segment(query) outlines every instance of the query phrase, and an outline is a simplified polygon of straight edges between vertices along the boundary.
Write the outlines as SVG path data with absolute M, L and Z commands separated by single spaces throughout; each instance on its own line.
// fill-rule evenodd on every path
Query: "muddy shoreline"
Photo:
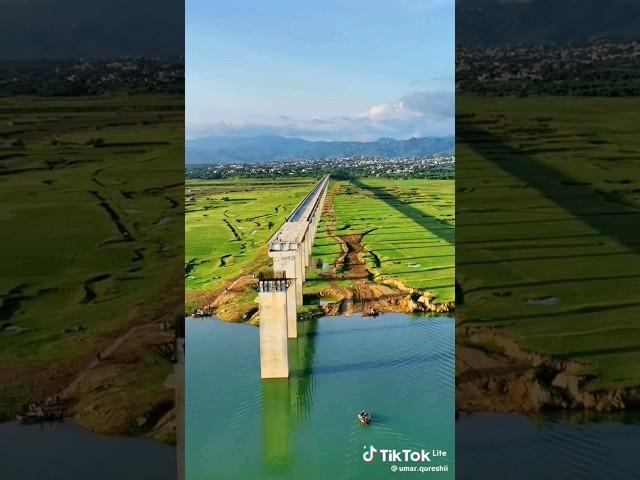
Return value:
M 175 380 L 171 361 L 174 332 L 168 328 L 168 320 L 163 317 L 157 321 L 136 324 L 119 332 L 97 344 L 100 355 L 95 353 L 73 360 L 44 365 L 34 364 L 29 370 L 17 371 L 13 375 L 22 375 L 33 380 L 24 385 L 28 389 L 23 404 L 7 405 L 0 413 L 0 422 L 14 422 L 17 417 L 39 409 L 55 412 L 55 421 L 72 420 L 84 429 L 98 434 L 148 437 L 170 445 L 176 444 Z M 141 380 L 149 372 L 145 362 L 157 362 L 153 374 L 166 374 L 165 381 L 161 384 L 150 385 Z M 48 419 L 34 419 L 30 422 L 42 423 Z
M 545 411 L 562 410 L 605 412 L 616 412 L 640 407 L 640 388 L 636 387 L 593 390 L 588 385 L 597 375 L 595 365 L 525 350 L 512 338 L 492 329 L 459 325 L 456 329 L 456 413 L 488 412 L 537 414 Z

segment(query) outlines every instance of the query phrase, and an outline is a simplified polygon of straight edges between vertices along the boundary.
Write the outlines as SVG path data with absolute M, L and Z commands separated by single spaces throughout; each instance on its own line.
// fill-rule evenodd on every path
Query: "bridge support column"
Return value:
M 287 288 L 286 296 L 287 294 L 287 338 L 298 338 L 297 327 L 297 301 L 296 297 L 297 291 L 295 282 L 291 282 L 293 283 Z M 302 289 L 300 289 L 300 294 L 302 294 Z
M 300 254 L 291 254 L 287 256 L 273 256 L 273 268 L 277 276 L 281 271 L 289 279 L 293 279 L 293 285 L 287 289 L 288 326 L 288 338 L 297 338 L 297 312 L 296 305 L 303 305 L 303 270 L 301 267 Z
M 288 302 L 288 291 L 294 287 L 291 279 L 284 278 L 278 279 L 259 280 L 260 337 L 261 378 L 287 378 L 289 374 L 287 341 L 288 335 L 288 315 L 289 311 Z
M 295 279 L 296 297 L 296 301 L 297 305 L 303 305 L 303 284 L 305 280 L 305 272 L 302 255 L 295 255 Z
M 306 267 L 309 267 L 311 263 L 312 251 L 311 231 L 307 231 L 304 238 L 306 249 L 305 261 Z

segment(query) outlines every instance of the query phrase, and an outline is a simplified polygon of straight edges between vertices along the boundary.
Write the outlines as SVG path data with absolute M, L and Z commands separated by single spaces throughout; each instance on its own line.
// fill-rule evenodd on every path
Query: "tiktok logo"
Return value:
M 368 452 L 366 446 L 363 447 L 364 451 L 362 456 L 364 461 L 368 463 L 372 462 L 374 460 L 375 456 L 375 455 L 378 451 L 376 448 L 371 445 L 370 444 Z

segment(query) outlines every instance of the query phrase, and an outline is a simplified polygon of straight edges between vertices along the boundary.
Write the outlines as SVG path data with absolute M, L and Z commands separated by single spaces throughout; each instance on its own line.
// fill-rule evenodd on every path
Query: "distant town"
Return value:
M 590 43 L 555 45 L 517 45 L 456 47 L 456 86 L 458 92 L 486 95 L 547 95 L 606 96 L 611 97 L 640 95 L 640 41 L 629 41 L 598 40 Z
M 163 58 L 115 58 L 95 60 L 89 59 L 66 60 L 0 61 L 0 96 L 32 95 L 41 96 L 91 96 L 123 91 L 128 94 L 149 93 L 184 94 L 184 61 L 183 57 Z
M 233 164 L 225 163 L 201 165 L 186 165 L 186 179 L 216 179 L 250 177 L 255 178 L 280 178 L 284 176 L 309 177 L 318 177 L 329 173 L 334 179 L 348 179 L 358 177 L 404 178 L 432 178 L 449 179 L 455 177 L 455 155 L 436 155 L 428 157 L 382 158 L 363 156 L 332 158 L 327 158 L 323 160 L 287 160 L 259 163 L 241 163 Z

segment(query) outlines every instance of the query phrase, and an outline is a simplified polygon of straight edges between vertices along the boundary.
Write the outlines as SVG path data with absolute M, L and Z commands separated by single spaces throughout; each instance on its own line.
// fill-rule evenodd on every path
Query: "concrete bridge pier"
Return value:
M 258 287 L 259 291 L 260 327 L 260 342 L 261 378 L 285 378 L 289 377 L 288 349 L 287 345 L 289 320 L 290 312 L 293 311 L 293 320 L 296 321 L 296 306 L 295 301 L 291 301 L 291 292 L 294 288 L 294 280 L 283 275 L 279 278 L 260 279 Z
M 307 268 L 310 266 L 311 260 L 311 255 L 313 242 L 310 231 L 308 231 L 304 241 L 305 245 L 305 253 L 304 257 L 305 261 L 305 265 Z
M 281 252 L 272 254 L 274 271 L 276 276 L 283 275 L 294 282 L 287 290 L 287 308 L 288 338 L 297 338 L 297 312 L 296 307 L 303 304 L 303 270 L 300 255 L 293 254 L 292 252 Z
M 285 257 L 273 256 L 274 268 L 275 271 L 283 271 L 288 278 L 294 279 L 294 289 L 293 298 L 296 305 L 303 306 L 303 284 L 305 280 L 305 271 L 303 258 L 301 253 Z
M 287 277 L 294 280 L 295 286 L 295 298 L 297 305 L 303 305 L 303 286 L 306 276 L 304 260 L 304 243 L 300 236 L 300 243 L 294 241 L 278 242 L 273 244 L 269 252 L 269 256 L 273 259 L 273 264 L 274 272 L 284 272 Z
M 286 296 L 287 294 L 287 310 L 286 314 L 287 320 L 287 338 L 298 338 L 297 327 L 297 299 L 296 297 L 298 289 L 297 290 L 295 282 L 292 282 L 290 286 L 287 289 Z M 302 295 L 302 286 L 299 290 L 301 297 Z

